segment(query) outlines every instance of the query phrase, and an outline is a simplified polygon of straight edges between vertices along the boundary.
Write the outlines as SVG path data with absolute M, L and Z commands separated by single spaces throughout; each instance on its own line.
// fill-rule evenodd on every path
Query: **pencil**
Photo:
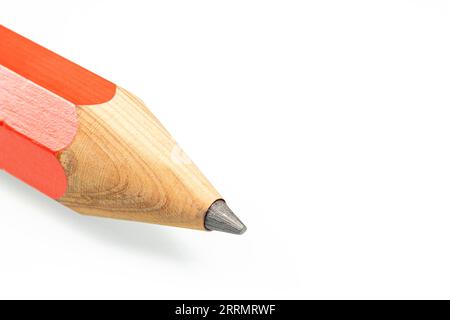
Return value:
M 214 230 L 237 234 L 245 233 L 246 228 L 229 207 L 220 195 L 140 99 L 124 89 L 0 25 L 0 168 L 75 211 L 82 214 L 202 230 Z

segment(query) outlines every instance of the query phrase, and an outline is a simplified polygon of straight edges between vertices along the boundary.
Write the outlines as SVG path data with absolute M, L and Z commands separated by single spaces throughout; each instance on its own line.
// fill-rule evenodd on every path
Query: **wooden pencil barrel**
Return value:
M 80 213 L 85 214 L 205 230 L 204 217 L 211 204 L 221 198 L 218 193 L 176 143 L 160 123 L 140 100 L 125 90 L 45 48 L 0 25 L 0 167 L 49 196 Z
M 138 221 L 204 230 L 204 217 L 210 205 L 216 200 L 221 198 L 219 194 L 177 144 L 161 124 L 139 99 L 123 89 L 118 87 L 116 94 L 112 100 L 101 105 L 81 106 L 77 109 L 79 117 L 79 129 L 74 141 L 69 148 L 59 153 L 59 158 L 68 178 L 68 188 L 64 196 L 58 201 L 78 212 L 84 214 Z

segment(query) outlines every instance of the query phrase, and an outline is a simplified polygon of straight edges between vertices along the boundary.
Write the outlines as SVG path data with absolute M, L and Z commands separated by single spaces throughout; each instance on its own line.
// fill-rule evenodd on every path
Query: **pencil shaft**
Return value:
M 209 215 L 206 223 L 210 229 L 241 234 L 246 228 L 226 205 L 219 206 L 220 195 L 141 100 L 129 92 L 0 25 L 0 150 L 0 167 L 65 205 L 82 214 L 205 230 L 205 217 Z

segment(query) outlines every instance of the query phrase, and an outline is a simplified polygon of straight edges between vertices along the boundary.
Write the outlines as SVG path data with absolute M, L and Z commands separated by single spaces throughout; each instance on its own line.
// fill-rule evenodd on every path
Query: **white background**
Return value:
M 446 1 L 181 1 L 36 1 L 0 0 L 0 23 L 26 36 L 132 91 L 146 102 L 249 227 L 243 237 L 79 216 L 4 173 L 0 173 L 0 298 L 411 298 L 450 298 L 450 4 Z

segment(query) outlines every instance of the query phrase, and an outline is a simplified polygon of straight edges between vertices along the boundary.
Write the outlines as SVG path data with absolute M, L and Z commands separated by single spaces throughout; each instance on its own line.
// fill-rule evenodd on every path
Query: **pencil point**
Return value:
M 248 229 L 233 212 L 223 200 L 218 200 L 212 204 L 207 213 L 205 219 L 205 225 L 206 229 L 224 232 L 241 235 Z

